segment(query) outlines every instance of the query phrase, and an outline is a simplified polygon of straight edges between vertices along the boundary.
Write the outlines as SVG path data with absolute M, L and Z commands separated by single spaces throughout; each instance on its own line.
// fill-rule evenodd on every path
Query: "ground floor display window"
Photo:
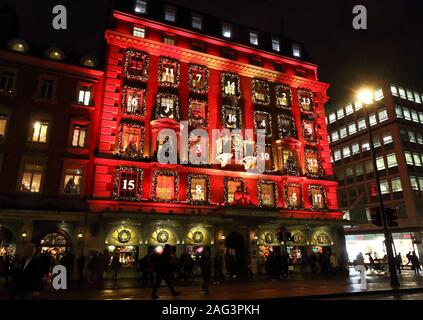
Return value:
M 41 239 L 40 243 L 41 253 L 47 253 L 57 262 L 59 262 L 69 249 L 70 245 L 67 240 L 65 236 L 61 233 L 57 232 L 53 232 L 48 234 Z
M 11 231 L 10 231 L 4 227 L 0 226 L 0 257 L 14 257 L 16 252 L 16 246 L 15 242 L 14 237 Z
M 288 246 L 287 249 L 289 255 L 290 261 L 290 263 L 295 264 L 300 264 L 303 256 L 306 255 L 307 251 L 307 249 L 306 247 L 298 246 Z
M 118 254 L 119 261 L 124 269 L 129 269 L 136 268 L 137 263 L 138 259 L 138 254 L 139 250 L 138 246 L 108 246 L 107 249 L 109 251 L 110 255 L 110 262 L 111 262 L 114 256 Z
M 200 258 L 205 250 L 207 250 L 209 253 L 210 256 L 211 248 L 210 246 L 186 246 L 185 249 L 185 253 L 186 253 L 191 256 L 191 258 L 195 260 L 196 262 Z
M 155 246 L 149 246 L 148 249 L 148 254 L 160 254 L 162 253 L 164 249 L 164 245 L 159 245 Z M 173 254 L 174 253 L 176 253 L 176 246 L 171 246 Z

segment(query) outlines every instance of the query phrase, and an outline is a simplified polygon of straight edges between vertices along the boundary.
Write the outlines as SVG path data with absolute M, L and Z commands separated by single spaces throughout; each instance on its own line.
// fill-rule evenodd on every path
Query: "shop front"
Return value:
M 55 231 L 47 234 L 43 236 L 40 242 L 40 249 L 41 253 L 48 253 L 55 262 L 55 263 L 59 262 L 64 255 L 69 251 L 71 247 L 71 243 L 69 235 L 64 231 L 60 229 Z
M 159 227 L 159 226 L 151 232 L 149 236 L 147 241 L 148 247 L 148 254 L 160 254 L 163 252 L 164 246 L 168 244 L 172 247 L 173 252 L 176 253 L 176 247 L 178 243 L 179 245 L 179 240 L 176 233 L 174 229 L 170 227 Z
M 133 226 L 123 225 L 118 227 L 114 227 L 109 233 L 105 241 L 106 247 L 105 249 L 110 253 L 110 259 L 117 255 L 122 266 L 123 270 L 132 270 L 136 269 L 138 259 L 140 239 L 138 229 Z
M 334 244 L 332 237 L 329 231 L 327 230 L 322 229 L 318 229 L 313 231 L 312 233 L 310 242 L 312 254 L 313 253 L 318 254 L 318 253 L 325 254 L 330 254 L 332 251 L 332 247 Z
M 183 241 L 184 247 L 184 253 L 190 255 L 192 259 L 197 260 L 199 259 L 206 249 L 211 257 L 213 255 L 212 248 L 213 241 L 210 236 L 210 232 L 205 228 L 200 226 L 196 226 L 188 230 L 184 237 Z
M 288 232 L 292 233 L 291 234 L 291 238 L 292 239 L 287 242 L 287 249 L 289 256 L 290 260 L 290 264 L 297 265 L 301 264 L 302 257 L 307 254 L 307 237 L 305 232 L 301 230 L 297 229 L 294 229 Z
M 259 274 L 263 274 L 266 273 L 265 266 L 268 258 L 270 254 L 277 254 L 281 253 L 281 242 L 277 239 L 276 230 L 272 229 L 267 229 L 258 231 L 258 237 L 257 241 L 258 247 L 258 254 L 257 269 Z
M 11 231 L 7 228 L 4 226 L 0 225 L 0 257 L 11 259 L 13 259 L 16 253 L 16 241 L 15 237 Z

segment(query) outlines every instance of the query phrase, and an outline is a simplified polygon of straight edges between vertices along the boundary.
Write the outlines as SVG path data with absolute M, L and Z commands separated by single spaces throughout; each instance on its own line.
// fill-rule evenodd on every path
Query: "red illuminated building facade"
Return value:
M 109 28 L 104 32 L 107 45 L 104 73 L 97 71 L 93 80 L 95 103 L 89 108 L 79 108 L 70 103 L 66 107 L 69 122 L 74 117 L 87 119 L 90 143 L 84 148 L 75 151 L 64 143 L 65 125 L 61 126 L 63 144 L 58 143 L 52 158 L 63 158 L 62 173 L 69 154 L 71 164 L 87 164 L 80 193 L 86 206 L 79 218 L 74 217 L 73 233 L 66 235 L 74 249 L 83 248 L 86 252 L 107 250 L 118 253 L 127 269 L 134 267 L 136 260 L 169 244 L 173 246 L 178 256 L 184 252 L 194 255 L 207 248 L 212 254 L 233 252 L 239 270 L 248 265 L 254 273 L 263 271 L 264 258 L 271 251 L 289 251 L 292 263 L 299 263 L 301 254 L 330 250 L 340 254 L 345 247 L 342 214 L 338 209 L 336 183 L 333 176 L 324 110 L 328 85 L 318 81 L 317 66 L 309 62 L 303 46 L 289 39 L 264 33 L 156 1 L 138 1 L 117 2 Z M 210 140 L 217 141 L 217 149 L 205 150 L 203 142 L 193 130 L 200 128 L 208 132 Z M 245 132 L 249 129 L 254 133 L 258 129 L 265 130 L 266 149 L 256 153 L 256 137 Z M 177 149 L 178 164 L 160 164 L 157 158 L 158 154 L 168 154 Z M 219 136 L 213 136 L 212 129 L 239 129 L 241 134 L 232 134 L 229 142 Z M 186 163 L 188 147 L 207 159 L 200 164 Z M 265 173 L 257 174 L 246 172 L 256 165 L 259 158 L 265 162 Z M 175 131 L 178 143 L 170 148 L 164 129 Z M 283 226 L 290 235 L 289 239 L 278 239 L 278 230 Z M 2 174 L 13 182 L 17 175 L 3 169 Z M 68 187 L 62 175 L 62 186 L 73 190 L 76 177 Z M 254 150 L 253 156 L 241 156 L 245 150 Z M 59 183 L 57 174 L 51 173 L 52 183 Z M 187 146 L 179 142 L 187 135 Z M 86 70 L 84 78 L 95 72 Z M 228 142 L 229 151 L 221 147 Z M 48 213 L 40 213 L 46 221 Z M 56 222 L 56 228 L 66 231 Z

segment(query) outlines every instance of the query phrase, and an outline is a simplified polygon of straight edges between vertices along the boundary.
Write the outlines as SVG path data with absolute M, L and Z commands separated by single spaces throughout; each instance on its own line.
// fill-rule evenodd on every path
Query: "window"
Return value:
M 355 166 L 355 172 L 356 176 L 361 176 L 363 173 L 363 168 L 361 163 L 357 163 Z
M 393 141 L 392 137 L 391 132 L 385 132 L 383 135 L 383 144 L 386 145 L 392 143 Z
M 352 151 L 352 155 L 355 155 L 360 153 L 360 148 L 359 143 L 354 143 L 354 145 L 353 143 L 351 147 Z
M 399 94 L 401 98 L 406 99 L 406 94 L 404 89 L 400 87 L 397 89 L 399 90 Z
M 348 128 L 349 135 L 351 135 L 357 132 L 356 124 L 354 123 L 353 123 L 349 125 Z
M 237 204 L 242 199 L 240 199 L 244 190 L 244 184 L 243 180 L 235 178 L 225 178 L 226 199 L 226 203 L 231 204 Z
M 413 190 L 417 190 L 419 189 L 417 180 L 415 176 L 410 176 L 409 179 L 410 177 L 410 181 L 411 187 Z
M 361 109 L 362 109 L 362 103 L 359 101 L 355 101 L 354 103 L 355 111 L 357 111 Z
M 398 118 L 403 118 L 403 114 L 402 109 L 400 106 L 395 106 L 395 111 L 397 119 Z
M 134 26 L 133 29 L 133 36 L 139 37 L 141 38 L 145 38 L 146 31 L 145 28 L 141 27 Z
M 24 163 L 24 166 L 20 185 L 19 190 L 25 192 L 39 193 L 41 189 L 41 185 L 44 173 L 44 166 L 39 164 L 33 163 Z
M 240 79 L 238 75 L 229 73 L 224 73 L 221 75 L 222 91 L 222 95 L 225 96 L 237 96 L 237 98 L 240 94 Z
M 410 142 L 415 143 L 416 143 L 416 137 L 414 132 L 412 131 L 408 131 L 408 137 Z
M 370 126 L 376 125 L 377 123 L 376 115 L 375 114 L 371 114 L 369 117 L 369 120 Z
M 340 129 L 340 137 L 341 139 L 347 136 L 347 131 L 346 127 L 344 127 Z
M 371 160 L 366 160 L 365 163 L 365 169 L 367 174 L 372 173 L 373 171 L 373 164 Z
M 344 116 L 344 109 L 342 108 L 340 109 L 338 109 L 337 112 L 337 119 L 339 120 L 343 118 Z
M 361 131 L 366 129 L 366 123 L 364 118 L 360 119 L 358 121 L 358 130 Z
M 257 104 L 268 105 L 270 102 L 270 93 L 269 84 L 265 81 L 255 79 L 252 80 L 253 101 L 253 102 Z
M 83 181 L 83 170 L 79 168 L 78 169 L 68 168 L 69 169 L 65 169 L 64 178 L 63 192 L 67 194 L 80 194 L 82 193 Z
M 189 108 L 189 115 L 188 119 L 189 125 L 199 127 L 207 127 L 208 123 L 207 100 L 190 99 Z
M 274 38 L 273 36 L 272 41 L 272 50 L 279 52 L 280 50 L 280 40 L 278 38 Z
M 423 135 L 421 133 L 417 133 L 416 136 L 418 145 L 419 144 L 423 144 Z
M 418 114 L 415 110 L 411 110 L 411 113 L 412 121 L 415 122 L 419 123 L 419 119 Z
M 347 147 L 344 147 L 343 150 L 343 157 L 344 159 L 348 157 L 350 157 L 351 153 L 350 154 L 350 149 L 347 145 Z
M 202 66 L 196 65 L 190 65 L 189 70 L 189 78 L 190 88 L 193 92 L 198 93 L 207 93 L 208 89 L 208 80 L 209 72 L 207 68 Z
M 337 161 L 341 160 L 341 151 L 339 150 L 335 150 L 334 153 L 334 161 Z
M 87 136 L 88 130 L 87 126 L 79 125 L 74 125 L 72 132 L 72 141 L 71 145 L 74 147 L 78 147 L 82 148 L 87 146 Z
M 419 116 L 420 123 L 423 124 L 423 112 L 418 112 Z
M 402 189 L 401 180 L 399 177 L 394 177 L 396 178 L 392 178 L 391 181 L 392 192 L 400 192 L 404 189 Z
M 387 180 L 384 180 L 380 181 L 380 187 L 382 196 L 384 194 L 388 194 L 390 192 L 389 189 L 389 185 Z
M 135 13 L 145 14 L 147 11 L 147 1 L 137 0 L 136 0 L 135 7 L 134 9 Z
M 345 107 L 346 116 L 347 115 L 349 115 L 353 113 L 354 112 L 352 104 L 348 105 Z
M 176 9 L 175 7 L 166 5 L 165 8 L 165 20 L 171 22 L 176 22 Z
M 155 117 L 157 119 L 168 118 L 173 119 L 177 121 L 179 120 L 179 113 L 178 98 L 176 95 L 172 95 L 159 93 L 157 99 L 157 104 L 156 108 Z
M 7 70 L 0 70 L 0 92 L 5 92 L 10 93 L 14 90 L 15 84 L 15 79 L 16 75 L 14 72 Z
M 406 92 L 407 98 L 409 101 L 413 101 L 414 103 L 414 99 L 412 91 L 408 90 Z
M 222 36 L 226 38 L 231 38 L 232 34 L 232 27 L 231 25 L 227 23 L 223 23 L 222 26 Z
M 352 166 L 348 166 L 347 168 L 346 166 L 346 176 L 349 178 L 353 177 L 354 173 L 353 171 L 353 167 Z
M 301 48 L 299 44 L 292 44 L 292 52 L 294 57 L 301 57 Z
M 78 104 L 84 105 L 87 106 L 91 105 L 92 89 L 92 87 L 85 85 L 80 85 L 78 91 Z
M 209 177 L 204 175 L 203 175 L 192 174 L 188 175 L 188 200 L 193 203 L 207 203 L 209 200 Z
M 388 120 L 388 116 L 387 111 L 388 110 L 385 109 L 381 110 L 378 112 L 379 122 L 383 122 L 387 120 Z
M 306 141 L 310 143 L 314 143 L 317 142 L 316 132 L 315 127 L 315 125 L 313 121 L 306 120 L 302 120 L 303 136 L 303 137 Z M 344 128 L 345 130 L 346 132 L 346 128 Z
M 176 43 L 175 37 L 167 35 L 164 35 L 163 38 L 163 43 L 170 45 L 175 45 Z
M 241 125 L 241 112 L 239 108 L 225 105 L 222 108 L 223 122 L 225 127 L 229 129 L 236 129 L 236 128 L 240 129 Z
M 367 141 L 363 141 L 362 144 L 362 152 L 364 152 L 370 150 L 370 143 Z
M 269 137 L 272 135 L 271 115 L 269 113 L 261 111 L 254 111 L 254 115 L 255 127 L 256 130 L 261 129 L 265 131 L 265 135 Z
M 260 204 L 261 206 L 270 207 L 275 207 L 276 205 L 276 198 L 275 196 L 277 192 L 276 188 L 276 184 L 272 181 L 259 181 L 259 194 Z
M 336 114 L 334 113 L 330 113 L 329 116 L 329 122 L 330 124 L 336 121 Z
M 4 138 L 6 133 L 7 123 L 8 116 L 5 114 L 0 114 L 0 139 Z
M 423 177 L 418 177 L 418 181 L 419 185 L 420 189 L 419 187 L 420 191 L 423 191 Z
M 282 139 L 288 137 L 292 137 L 296 138 L 297 136 L 294 119 L 290 116 L 283 114 L 279 114 L 278 117 L 278 135 L 280 139 Z
M 423 103 L 422 102 L 420 95 L 416 92 L 414 92 L 414 98 L 415 102 L 419 103 Z
M 286 195 L 285 199 L 286 203 L 285 203 L 287 208 L 295 209 L 296 208 L 300 208 L 302 205 L 302 189 L 301 185 L 295 184 L 287 184 L 285 187 L 285 195 Z
M 381 146 L 381 142 L 379 137 L 374 137 L 373 142 L 374 148 L 382 147 Z
M 419 154 L 413 153 L 413 157 L 415 166 L 421 167 L 422 165 L 421 159 Z
M 203 17 L 201 15 L 197 14 L 193 14 L 192 17 L 192 26 L 193 28 L 201 30 L 203 26 Z
M 55 81 L 51 79 L 47 79 L 43 78 L 40 80 L 38 94 L 38 98 L 46 99 L 49 100 L 53 99 Z
M 122 106 L 122 110 L 123 114 L 127 114 L 139 116 L 142 116 L 144 113 L 146 101 L 146 90 L 127 86 L 123 86 Z
M 398 96 L 398 90 L 396 86 L 392 85 L 390 86 L 392 95 L 397 96 Z
M 383 90 L 384 89 L 380 88 L 376 90 L 375 93 L 375 100 L 378 101 L 382 100 L 384 97 Z
M 405 119 L 407 120 L 411 120 L 410 111 L 408 108 L 404 107 L 403 108 L 403 114 Z
M 306 171 L 309 174 L 319 174 L 320 168 L 319 159 L 318 155 L 317 150 L 313 149 L 306 149 L 305 151 Z
M 179 83 L 179 75 L 180 69 L 179 62 L 175 60 L 168 58 L 164 57 L 160 57 L 159 62 L 159 82 L 161 86 L 164 86 L 177 87 Z
M 178 191 L 178 177 L 176 173 L 172 172 L 155 172 L 153 178 L 153 198 L 158 201 L 174 201 L 177 199 Z
M 144 131 L 142 126 L 138 124 L 132 123 L 121 123 L 120 127 L 119 140 L 119 154 L 124 157 L 135 158 L 141 158 L 143 155 L 143 137 Z
M 410 152 L 404 152 L 405 158 L 407 165 L 414 165 L 412 156 Z
M 396 167 L 398 165 L 397 161 L 397 157 L 396 157 L 395 153 L 391 153 L 386 156 L 386 161 L 388 165 L 388 168 Z
M 114 189 L 112 198 L 116 200 L 138 201 L 141 200 L 141 192 L 143 171 L 141 169 L 129 167 L 120 167 L 115 170 L 115 174 Z
M 30 142 L 46 143 L 47 141 L 48 125 L 48 121 L 41 120 L 37 120 L 32 122 L 31 128 L 32 132 L 30 138 Z
M 384 158 L 382 157 L 378 157 L 377 159 L 376 157 L 376 162 L 377 170 L 383 170 L 385 169 L 385 165 Z
M 258 39 L 258 33 L 254 31 L 250 31 L 249 36 L 250 40 L 250 44 L 254 45 L 258 45 L 259 44 Z
M 325 208 L 325 196 L 324 192 L 323 187 L 319 186 L 309 186 L 311 199 L 311 204 L 312 208 L 318 209 L 322 209 Z

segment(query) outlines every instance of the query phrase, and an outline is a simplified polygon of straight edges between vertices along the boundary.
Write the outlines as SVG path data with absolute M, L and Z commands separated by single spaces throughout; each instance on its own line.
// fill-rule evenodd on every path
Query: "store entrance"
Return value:
M 233 276 L 241 275 L 245 275 L 248 273 L 247 258 L 246 250 L 245 245 L 245 239 L 240 233 L 236 232 L 232 232 L 226 237 L 225 242 L 226 249 L 225 260 L 227 271 L 230 275 L 235 275 Z
M 68 235 L 64 232 L 60 230 L 55 231 L 57 232 L 48 233 L 41 239 L 40 244 L 41 253 L 48 253 L 54 265 L 59 263 L 62 258 L 70 249 L 70 241 Z

